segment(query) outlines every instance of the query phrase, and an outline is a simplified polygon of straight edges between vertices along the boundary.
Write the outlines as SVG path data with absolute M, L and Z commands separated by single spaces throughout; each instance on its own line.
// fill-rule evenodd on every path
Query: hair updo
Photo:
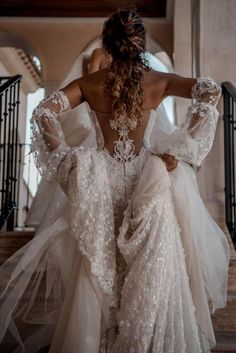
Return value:
M 131 58 L 137 58 L 141 54 L 145 52 L 146 45 L 145 34 L 145 30 L 140 16 L 135 11 L 131 10 L 120 10 L 115 13 L 105 22 L 102 34 L 103 40 L 103 45 L 109 54 L 111 54 L 114 60 L 127 60 Z
M 143 106 L 143 91 L 141 86 L 141 82 L 145 69 L 149 68 L 144 56 L 146 49 L 145 29 L 140 15 L 135 10 L 125 10 L 121 9 L 114 13 L 104 24 L 102 35 L 102 40 L 103 46 L 107 53 L 111 55 L 112 59 L 105 78 L 105 88 L 107 95 L 111 98 L 112 108 L 114 119 L 124 115 L 133 120 L 141 119 Z

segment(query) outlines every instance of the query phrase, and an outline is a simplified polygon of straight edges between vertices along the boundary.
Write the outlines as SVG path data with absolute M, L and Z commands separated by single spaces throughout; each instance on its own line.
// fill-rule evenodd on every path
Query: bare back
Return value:
M 118 133 L 110 127 L 110 119 L 113 119 L 112 115 L 111 102 L 104 92 L 104 82 L 106 69 L 104 69 L 80 79 L 80 87 L 82 94 L 83 100 L 87 101 L 91 109 L 96 115 L 102 130 L 105 142 L 105 146 L 111 154 L 113 153 L 114 143 L 118 138 Z M 164 84 L 161 72 L 160 74 L 159 81 L 159 85 L 156 84 L 157 80 L 156 72 L 147 71 L 144 76 L 142 85 L 144 94 L 144 108 L 142 116 L 142 120 L 135 129 L 129 132 L 129 138 L 132 140 L 135 147 L 135 153 L 138 154 L 143 144 L 143 139 L 149 116 L 150 110 L 157 107 L 164 97 Z M 157 91 L 159 94 L 159 101 L 157 101 Z
M 142 120 L 135 129 L 129 132 L 129 139 L 133 140 L 136 155 L 138 154 L 143 144 L 143 139 L 149 116 L 150 110 L 158 107 L 162 100 L 168 96 L 177 96 L 185 98 L 191 98 L 191 93 L 192 87 L 196 82 L 196 78 L 187 78 L 174 74 L 164 73 L 152 70 L 147 70 L 142 80 L 142 84 L 144 99 L 144 107 Z M 105 79 L 106 69 L 102 69 L 94 73 L 87 75 L 72 82 L 63 89 L 69 100 L 72 108 L 85 101 L 89 104 L 90 108 L 95 112 L 101 127 L 104 136 L 105 146 L 112 155 L 114 148 L 114 143 L 119 137 L 117 132 L 110 127 L 110 119 L 112 119 L 112 103 L 108 96 L 105 93 L 104 85 Z

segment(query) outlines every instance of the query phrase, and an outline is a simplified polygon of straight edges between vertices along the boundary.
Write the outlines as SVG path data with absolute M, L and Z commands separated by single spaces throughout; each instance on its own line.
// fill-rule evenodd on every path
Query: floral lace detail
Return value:
M 118 353 L 129 352 L 135 353 L 162 352 L 174 353 L 201 352 L 201 347 L 195 315 L 195 308 L 193 304 L 187 275 L 183 249 L 180 236 L 180 229 L 175 219 L 171 194 L 169 177 L 162 162 L 153 155 L 146 163 L 141 177 L 127 208 L 118 240 L 118 245 L 128 265 L 128 273 L 121 293 L 122 299 L 118 316 L 119 332 L 111 353 Z M 154 176 L 160 193 L 154 192 L 155 184 L 149 183 L 147 178 L 148 174 Z
M 116 131 L 122 127 L 127 129 L 130 130 L 134 130 L 136 128 L 137 124 L 137 120 L 132 119 L 121 116 L 122 117 L 120 117 L 116 119 L 112 119 L 110 120 L 110 124 L 111 128 L 116 130 Z
M 141 173 L 142 167 L 146 157 L 148 151 L 144 148 L 142 148 L 139 154 L 129 161 L 122 163 L 117 159 L 112 157 L 109 152 L 105 149 L 101 152 L 105 157 L 106 166 L 111 188 L 113 203 L 114 215 L 115 219 L 116 231 L 117 232 L 120 226 L 123 219 L 123 213 L 128 203 L 129 198 L 133 191 L 136 183 Z
M 197 81 L 193 86 L 191 91 L 191 95 L 194 100 L 195 98 L 197 102 L 204 102 L 208 103 L 212 105 L 216 105 L 218 102 L 222 91 L 220 86 L 209 77 L 199 77 L 198 79 L 197 77 Z
M 114 158 L 119 162 L 126 162 L 130 161 L 135 158 L 135 147 L 132 140 L 128 138 L 129 131 L 135 129 L 137 125 L 137 120 L 135 120 L 123 117 L 121 117 L 117 119 L 110 119 L 110 124 L 111 128 L 117 131 L 119 135 L 119 139 L 115 141 L 114 142 L 115 145 L 114 150 Z
M 104 159 L 95 149 L 87 149 L 80 147 L 71 152 L 73 157 L 69 153 L 61 163 L 58 169 L 58 173 L 60 176 L 60 181 L 64 185 L 68 183 L 68 194 L 70 206 L 70 222 L 72 235 L 77 241 L 79 251 L 88 259 L 91 265 L 91 273 L 95 275 L 100 286 L 104 293 L 110 295 L 111 305 L 116 305 L 116 250 L 114 227 L 114 221 L 112 199 L 106 171 L 106 167 Z
M 176 156 L 177 158 L 182 159 L 189 163 L 199 166 L 206 157 L 212 147 L 216 129 L 219 113 L 216 108 L 216 104 L 218 103 L 221 93 L 221 87 L 215 83 L 211 78 L 198 78 L 196 83 L 192 88 L 192 97 L 195 101 L 192 106 L 188 108 L 187 118 L 181 126 L 182 127 L 176 129 L 169 139 L 169 145 L 165 152 Z
M 39 165 L 45 173 L 48 166 L 54 173 L 57 169 L 58 179 L 68 196 L 70 217 L 71 233 L 76 240 L 79 252 L 89 260 L 91 270 L 104 294 L 108 295 L 110 308 L 109 335 L 103 337 L 107 352 L 112 353 L 126 352 L 133 353 L 165 352 L 172 353 L 200 353 L 201 349 L 192 299 L 189 286 L 179 228 L 175 218 L 170 190 L 169 176 L 161 160 L 155 156 L 148 155 L 143 148 L 139 155 L 135 156 L 131 141 L 128 136 L 129 130 L 136 127 L 130 122 L 128 126 L 121 126 L 119 122 L 111 122 L 121 138 L 114 144 L 121 147 L 116 148 L 114 159 L 107 150 L 98 151 L 92 148 L 87 149 L 82 147 L 70 148 L 66 145 L 58 119 L 59 114 L 66 110 L 66 100 L 56 97 L 46 101 L 44 106 L 35 111 L 33 121 L 37 129 L 35 133 L 35 145 L 40 151 Z M 201 137 L 206 115 L 202 116 L 203 109 L 213 106 L 208 102 L 198 101 L 195 106 L 196 111 L 189 112 L 192 118 L 195 113 L 197 126 L 190 118 L 179 136 L 188 138 L 185 146 L 178 142 L 174 146 L 176 151 L 185 156 L 188 152 L 188 139 L 198 141 L 198 130 Z M 49 152 L 47 142 L 41 143 L 40 136 L 44 141 L 45 135 L 41 122 L 46 116 L 50 123 L 52 134 L 58 144 L 54 152 Z M 216 111 L 215 106 L 207 113 L 214 120 Z
M 63 91 L 55 91 L 53 94 L 42 100 L 38 106 L 34 109 L 31 120 L 31 128 L 32 136 L 31 134 L 32 152 L 34 153 L 35 163 L 41 174 L 50 180 L 52 178 L 56 176 L 57 168 L 62 158 L 64 158 L 70 149 L 66 144 L 63 131 L 58 118 L 64 113 L 68 112 L 70 109 L 70 103 Z M 57 147 L 52 151 L 49 150 L 49 142 L 46 141 L 48 137 L 56 143 Z M 43 122 L 47 122 L 50 127 L 50 133 L 46 132 L 43 126 Z

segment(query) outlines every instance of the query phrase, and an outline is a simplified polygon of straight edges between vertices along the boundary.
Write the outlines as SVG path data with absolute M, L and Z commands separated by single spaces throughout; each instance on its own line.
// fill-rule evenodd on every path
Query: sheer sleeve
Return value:
M 174 155 L 179 159 L 182 159 L 189 163 L 199 166 L 210 151 L 212 147 L 217 124 L 219 113 L 216 107 L 217 104 L 221 95 L 221 87 L 209 77 L 197 78 L 197 82 L 193 85 L 191 93 L 193 100 L 193 104 L 188 109 L 187 118 L 181 126 L 174 131 L 167 150 L 167 153 Z
M 61 161 L 66 155 L 70 151 L 70 147 L 66 144 L 64 134 L 58 118 L 71 109 L 69 100 L 63 91 L 59 90 L 54 92 L 49 96 L 40 102 L 38 106 L 34 109 L 31 120 L 31 129 L 32 135 L 31 139 L 32 145 L 32 152 L 34 153 L 35 163 L 41 174 L 49 180 L 55 177 L 57 172 L 57 169 Z

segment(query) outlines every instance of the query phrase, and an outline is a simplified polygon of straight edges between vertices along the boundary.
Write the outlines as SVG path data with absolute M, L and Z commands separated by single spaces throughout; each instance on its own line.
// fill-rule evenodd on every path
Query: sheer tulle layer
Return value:
M 68 234 L 68 228 L 62 218 L 59 219 L 50 227 L 39 234 L 29 243 L 10 258 L 6 263 L 1 266 L 1 285 L 0 296 L 1 300 L 0 317 L 0 339 L 2 340 L 7 329 L 8 328 L 12 335 L 22 347 L 22 352 L 36 352 L 43 346 L 50 344 L 52 335 L 59 311 L 63 301 L 63 294 L 65 287 L 65 278 L 68 278 L 68 269 L 70 266 L 70 260 L 65 262 L 64 258 L 73 247 L 70 247 L 70 243 L 65 239 Z M 65 251 L 61 252 L 63 245 Z
M 92 274 L 89 262 L 78 250 L 77 238 L 71 236 L 65 211 L 68 206 L 63 200 L 60 215 L 57 219 L 47 220 L 47 226 L 40 229 L 35 238 L 6 262 L 1 268 L 1 289 L 0 334 L 1 340 L 8 328 L 18 344 L 18 351 L 36 353 L 41 348 L 52 343 L 50 353 L 84 353 L 87 346 L 89 352 L 103 352 L 99 345 L 101 332 L 114 324 L 109 321 L 109 310 L 110 300 L 99 285 L 96 275 Z M 227 285 L 227 273 L 229 256 L 228 245 L 224 235 L 214 222 L 206 210 L 199 196 L 194 173 L 190 167 L 180 163 L 177 169 L 170 174 L 171 189 L 174 200 L 174 211 L 181 228 L 181 237 L 183 243 L 191 293 L 186 281 L 184 258 L 175 219 L 166 210 L 171 210 L 171 199 L 163 201 L 163 188 L 167 179 L 160 177 L 160 165 L 155 171 L 155 165 L 152 161 L 144 167 L 138 184 L 132 193 L 134 202 L 131 216 L 129 207 L 123 226 L 130 224 L 134 234 L 145 234 L 144 242 L 157 243 L 156 249 L 157 253 L 164 245 L 166 254 L 161 263 L 165 276 L 169 273 L 167 282 L 157 276 L 152 284 L 162 289 L 161 282 L 170 284 L 164 293 L 168 295 L 168 306 L 163 306 L 163 301 L 155 302 L 156 319 L 164 314 L 166 324 L 153 332 L 153 347 L 157 347 L 161 336 L 163 345 L 158 348 L 160 352 L 170 353 L 170 347 L 176 338 L 166 336 L 167 331 L 175 335 L 179 330 L 179 314 L 180 300 L 185 306 L 184 323 L 193 322 L 192 305 L 196 308 L 196 322 L 198 326 L 201 348 L 188 348 L 186 352 L 207 352 L 214 344 L 214 337 L 206 299 L 212 300 L 214 310 L 225 305 Z M 111 191 L 113 200 L 117 198 L 114 182 L 115 176 L 120 180 L 120 176 L 107 154 L 90 150 L 94 160 L 101 165 L 101 159 L 105 162 L 107 185 L 112 180 Z M 132 270 L 133 276 L 129 303 L 129 279 L 123 290 L 123 313 L 132 308 L 135 298 L 132 294 L 135 287 L 142 289 L 146 286 L 139 287 L 139 272 Z M 138 177 L 145 158 L 136 159 L 136 166 L 130 167 L 129 174 Z M 168 282 L 171 277 L 174 285 L 175 278 L 171 276 L 178 266 L 182 267 L 178 272 L 180 283 L 174 287 Z M 144 249 L 127 261 L 129 268 L 135 268 L 135 257 L 145 256 L 145 250 Z M 139 211 L 146 203 L 150 206 L 145 214 Z M 119 352 L 118 343 L 113 348 L 109 348 L 111 352 Z M 151 283 L 147 273 L 143 278 L 147 285 Z M 134 331 L 141 330 L 139 321 Z M 183 224 L 183 219 L 189 219 L 187 226 Z M 125 258 L 125 247 L 120 246 Z M 177 325 L 169 326 L 174 319 Z M 169 226 L 165 225 L 164 219 L 168 220 Z M 167 229 L 171 235 L 166 239 Z M 156 323 L 156 328 L 161 325 L 161 321 Z M 121 326 L 122 310 L 119 315 Z M 193 344 L 190 339 L 187 348 Z M 157 348 L 150 351 L 155 353 Z M 111 341 L 115 343 L 115 336 Z M 172 262 L 168 261 L 171 255 Z M 134 271 L 137 276 L 135 280 Z
M 210 306 L 212 312 L 226 305 L 227 295 L 228 268 L 229 264 L 230 254 L 228 242 L 226 236 L 212 218 L 200 197 L 195 174 L 192 168 L 187 164 L 183 162 L 179 162 L 178 167 L 170 173 L 172 188 L 172 192 L 176 215 L 181 228 L 182 240 L 186 255 L 186 262 L 189 275 L 197 269 L 192 259 L 193 252 L 196 252 L 204 283 L 206 293 Z
M 120 332 L 114 346 L 114 352 L 135 352 L 140 353 L 151 352 L 156 353 L 201 352 L 201 338 L 199 337 L 194 305 L 192 299 L 187 274 L 183 249 L 180 236 L 180 230 L 175 218 L 170 190 L 170 178 L 163 163 L 158 157 L 151 155 L 146 162 L 140 178 L 127 208 L 118 240 L 118 244 L 129 268 L 125 283 L 122 291 L 121 308 L 119 314 L 119 324 Z M 200 306 L 197 310 L 203 310 Z
M 211 310 L 225 306 L 229 252 L 227 241 L 206 210 L 199 196 L 192 170 L 181 162 L 174 173 L 162 173 L 164 166 L 157 157 L 142 169 L 145 158 L 134 158 L 135 162 L 126 165 L 110 163 L 112 158 L 102 151 L 104 140 L 96 118 L 90 115 L 94 134 L 91 140 L 94 147 L 90 149 L 68 146 L 60 120 L 61 115 L 70 110 L 68 98 L 60 90 L 46 99 L 35 109 L 32 120 L 33 148 L 39 169 L 49 179 L 57 177 L 69 197 L 69 202 L 64 194 L 55 185 L 57 198 L 62 202 L 58 205 L 50 204 L 35 238 L 6 262 L 1 268 L 2 286 L 0 290 L 1 305 L 0 340 L 8 328 L 18 345 L 18 352 L 37 353 L 41 347 L 51 344 L 51 353 L 95 353 L 127 351 L 132 352 L 189 353 L 206 352 L 215 344 L 207 301 L 211 302 Z M 220 87 L 210 79 L 200 79 L 191 91 L 195 102 L 188 112 L 187 119 L 181 127 L 170 131 L 160 129 L 156 135 L 152 125 L 148 125 L 145 138 L 146 146 L 154 153 L 170 152 L 180 159 L 199 165 L 211 149 L 218 117 L 218 113 L 215 107 L 220 95 Z M 139 244 L 133 244 L 134 251 L 128 260 L 126 252 L 128 248 L 120 246 L 120 250 L 127 262 L 128 275 L 122 291 L 119 291 L 115 262 L 117 257 L 115 226 L 117 216 L 121 222 L 131 194 L 134 202 L 132 212 L 128 207 L 122 230 L 127 224 Z M 121 298 L 121 309 L 116 319 L 111 321 L 111 310 L 115 311 Z M 135 306 L 144 310 L 142 320 L 135 318 Z M 156 271 L 143 271 L 149 260 L 155 264 Z M 179 223 L 186 259 L 185 263 L 176 217 Z M 138 211 L 148 205 L 143 215 Z M 140 344 L 133 340 L 138 333 Z M 148 285 L 153 297 L 148 298 Z M 161 273 L 157 273 L 159 257 Z M 49 150 L 50 143 L 55 147 L 54 151 Z M 149 245 L 155 249 L 149 252 Z M 152 314 L 145 316 L 145 310 Z M 117 293 L 117 301 L 113 299 Z

